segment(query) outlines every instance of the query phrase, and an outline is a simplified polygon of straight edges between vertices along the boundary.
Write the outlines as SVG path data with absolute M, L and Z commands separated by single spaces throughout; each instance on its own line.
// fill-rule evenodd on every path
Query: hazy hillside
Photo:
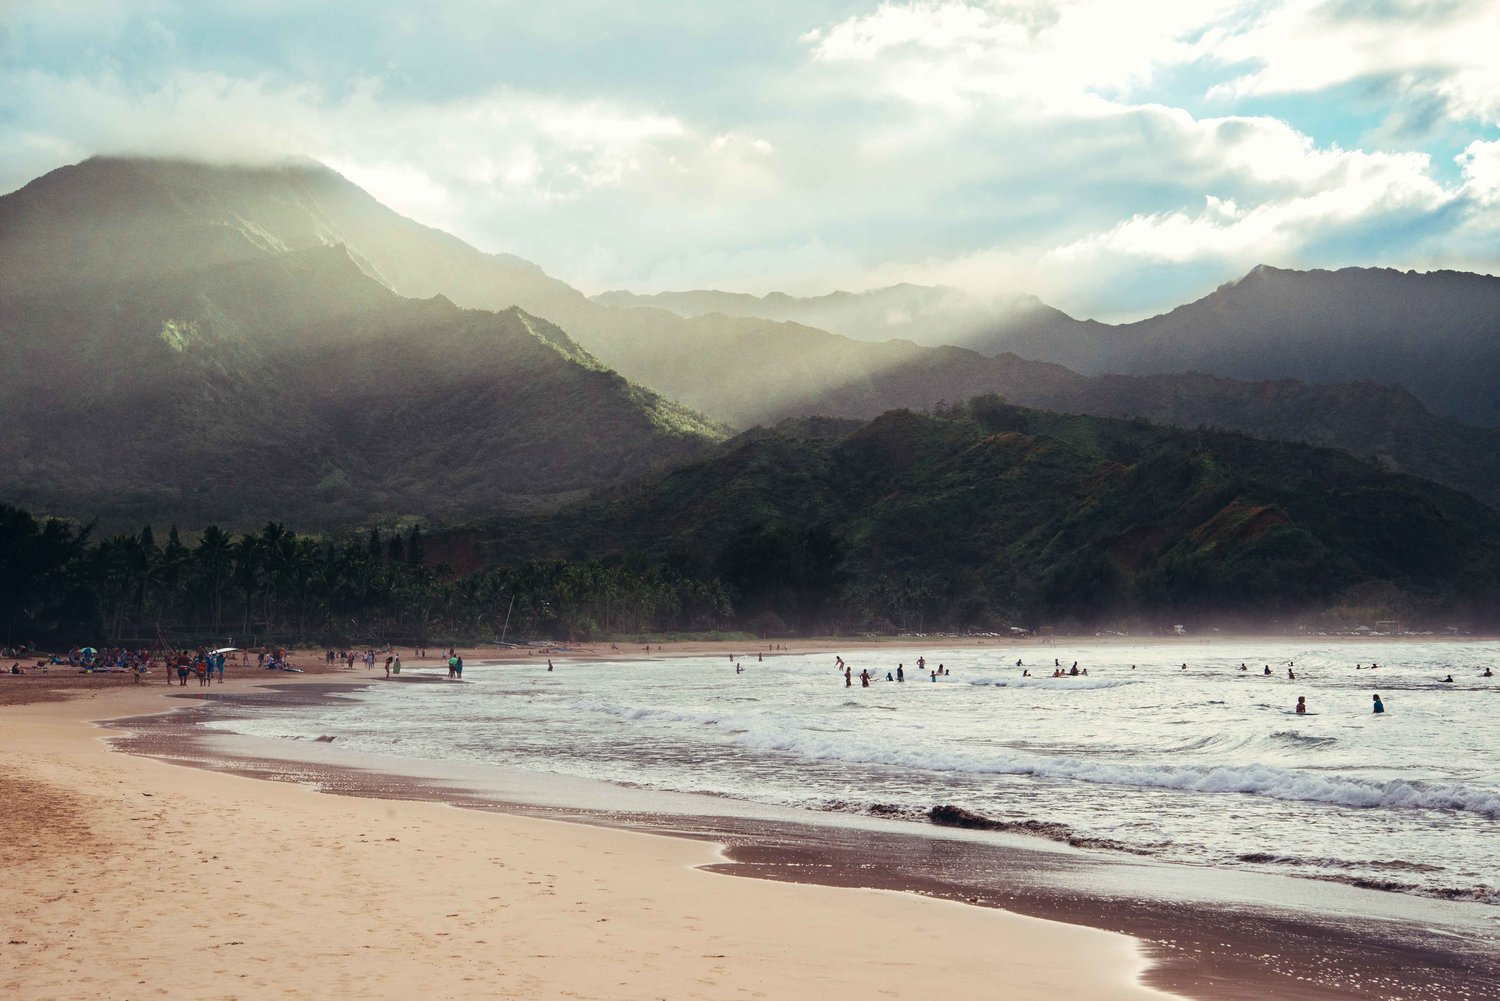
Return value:
M 103 517 L 109 526 L 145 521 L 252 525 L 272 517 L 314 527 L 409 515 L 451 517 L 546 503 L 638 475 L 656 464 L 703 454 L 723 432 L 603 367 L 555 326 L 514 308 L 500 313 L 460 309 L 445 299 L 404 300 L 368 277 L 342 247 L 324 247 L 134 281 L 0 298 L 6 365 L 0 369 L 0 416 L 9 431 L 0 441 L 0 460 L 9 472 L 4 498 L 44 511 Z
M 295 161 L 272 166 L 215 165 L 190 161 L 96 157 L 49 173 L 0 200 L 0 293 L 36 292 L 83 283 L 117 283 L 220 263 L 259 259 L 277 253 L 344 244 L 367 272 L 403 296 L 423 298 L 442 293 L 463 305 L 488 308 L 531 307 L 554 298 L 586 299 L 520 257 L 482 254 L 456 238 L 398 215 L 337 173 L 313 161 Z
M 1012 331 L 1000 331 L 978 347 L 986 351 L 1010 350 L 1031 358 L 1058 362 L 1089 374 L 1109 372 L 1146 374 L 1194 371 L 1249 380 L 1292 379 L 1315 383 L 1375 382 L 1402 385 L 1436 413 L 1487 426 L 1500 425 L 1500 278 L 1459 272 L 1414 273 L 1383 269 L 1350 268 L 1337 271 L 1292 271 L 1262 266 L 1202 299 L 1153 318 L 1118 326 L 1079 327 L 1069 338 L 1017 338 Z
M 1190 432 L 1126 422 L 1042 413 L 979 400 L 939 416 L 893 411 L 848 433 L 828 425 L 747 436 L 722 456 L 670 471 L 619 494 L 539 520 L 502 519 L 428 540 L 449 558 L 482 564 L 537 556 L 584 557 L 633 552 L 692 573 L 716 573 L 733 585 L 738 613 L 805 614 L 804 627 L 857 610 L 914 627 L 966 622 L 992 608 L 1000 621 L 1096 620 L 1128 615 L 1192 617 L 1201 613 L 1289 616 L 1339 603 L 1377 600 L 1402 610 L 1456 608 L 1471 600 L 1491 612 L 1500 588 L 1500 514 L 1461 494 L 1354 460 L 1343 453 L 1234 435 Z
M 725 312 L 778 310 L 854 327 L 909 316 L 914 334 L 966 322 L 948 290 L 910 286 L 805 300 L 720 294 L 651 298 L 687 312 L 713 305 L 720 312 L 687 318 L 665 309 L 601 306 L 519 258 L 481 253 L 455 238 L 404 219 L 331 170 L 308 162 L 269 167 L 225 167 L 174 161 L 97 158 L 50 174 L 0 199 L 0 290 L 16 404 L 69 368 L 110 350 L 114 315 L 162 284 L 214 264 L 218 282 L 229 282 L 235 266 L 344 245 L 364 276 L 345 268 L 338 281 L 326 274 L 276 293 L 289 321 L 260 324 L 261 336 L 330 336 L 323 313 L 365 309 L 364 299 L 381 293 L 367 274 L 401 294 L 423 299 L 440 293 L 462 306 L 504 310 L 514 304 L 563 328 L 599 363 L 717 420 L 742 428 L 811 413 L 865 420 L 893 407 L 921 408 L 992 391 L 1031 407 L 1231 429 L 1336 447 L 1500 501 L 1500 462 L 1495 433 L 1436 418 L 1405 392 L 1375 385 L 1298 385 L 1285 378 L 1249 382 L 1195 375 L 1088 379 L 1057 365 L 1023 360 L 1024 356 L 1058 358 L 1090 371 L 1236 367 L 1278 376 L 1318 353 L 1289 347 L 1316 319 L 1339 336 L 1320 335 L 1318 351 L 1337 352 L 1354 380 L 1364 371 L 1392 369 L 1384 379 L 1447 393 L 1450 400 L 1500 384 L 1485 375 L 1490 339 L 1463 326 L 1498 283 L 1478 276 L 1409 276 L 1386 272 L 1293 273 L 1259 269 L 1245 280 L 1163 317 L 1119 327 L 1074 320 L 1031 299 L 1014 300 L 1011 325 L 989 330 L 985 352 L 1007 344 L 1017 349 L 988 358 L 954 346 L 930 347 L 899 339 L 872 343 L 800 324 Z M 540 467 L 494 494 L 504 503 L 608 480 L 654 451 L 607 441 L 600 448 L 618 448 L 618 462 L 585 449 L 600 476 L 555 476 Z M 277 455 L 305 451 L 301 401 L 282 400 L 279 408 L 236 416 L 234 434 L 253 427 L 255 441 L 278 442 Z M 1446 316 L 1415 358 L 1369 346 L 1376 335 L 1399 339 L 1400 323 Z M 255 400 L 285 391 L 255 388 L 254 358 L 225 355 L 213 364 Z M 6 454 L 29 455 L 65 483 L 68 463 L 32 445 L 22 425 Z M 255 328 L 262 298 L 252 280 L 226 321 Z M 403 451 L 403 431 L 396 425 L 359 439 L 384 457 Z M 415 402 L 408 453 L 439 431 Z M 306 459 L 339 484 L 352 458 Z M 169 317 L 147 300 L 135 321 L 158 333 Z M 392 374 L 392 383 L 424 385 L 434 398 L 443 390 L 415 369 Z M 386 501 L 361 489 L 345 496 L 341 514 Z M 1371 284 L 1412 286 L 1400 301 L 1359 291 Z M 494 406 L 544 405 L 541 396 L 495 396 Z M 86 396 L 121 377 L 95 366 Z M 213 301 L 232 292 L 222 285 L 183 294 Z M 352 418 L 334 419 L 329 404 L 319 416 L 348 435 Z M 69 419 L 113 421 L 92 404 Z M 1459 354 L 1438 342 L 1472 332 Z M 47 325 L 74 333 L 50 346 Z M 168 419 L 131 409 L 126 422 Z M 1316 382 L 1336 371 L 1325 364 L 1306 377 Z M 145 368 L 128 351 L 122 372 Z M 449 494 L 421 498 L 445 510 Z M 205 448 L 225 443 L 205 429 Z M 418 367 L 439 359 L 409 358 Z
M 1004 295 L 982 298 L 954 288 L 903 284 L 857 293 L 839 291 L 818 297 L 802 298 L 776 293 L 761 296 L 715 291 L 668 292 L 645 296 L 617 290 L 592 297 L 600 305 L 625 308 L 658 307 L 689 318 L 716 314 L 794 322 L 866 341 L 904 339 L 928 346 L 946 345 L 985 348 L 1008 341 L 1069 342 L 1079 340 L 1077 331 L 1091 324 L 1076 320 L 1029 295 Z

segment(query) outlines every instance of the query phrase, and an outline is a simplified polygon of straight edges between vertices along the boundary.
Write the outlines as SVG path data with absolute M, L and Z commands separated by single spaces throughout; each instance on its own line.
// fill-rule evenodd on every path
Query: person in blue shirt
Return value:
M 1373 695 L 1373 703 L 1372 712 L 1375 714 L 1383 714 L 1385 710 L 1383 703 L 1378 693 Z

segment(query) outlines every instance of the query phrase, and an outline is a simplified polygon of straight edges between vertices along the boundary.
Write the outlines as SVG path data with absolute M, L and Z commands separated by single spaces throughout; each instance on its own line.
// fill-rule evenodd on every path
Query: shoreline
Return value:
M 329 745 L 299 744 L 297 749 L 318 754 L 292 757 L 290 748 L 271 749 L 267 755 L 210 745 L 227 734 L 207 730 L 182 713 L 112 723 L 123 731 L 122 749 L 211 770 L 306 785 L 334 795 L 430 800 L 468 808 L 691 838 L 724 846 L 725 859 L 705 868 L 727 874 L 793 883 L 899 891 L 1126 935 L 1144 947 L 1152 965 L 1142 973 L 1145 985 L 1179 996 L 1206 999 L 1254 998 L 1311 999 L 1410 997 L 1415 987 L 1431 998 L 1462 998 L 1500 972 L 1500 963 L 1474 965 L 1474 952 L 1455 949 L 1449 932 L 1428 927 L 1441 921 L 1446 902 L 1331 885 L 1287 876 L 1223 874 L 1239 896 L 1205 891 L 1205 874 L 1216 870 L 1113 853 L 1070 852 L 1050 842 L 1014 834 L 997 838 L 950 828 L 892 821 L 870 827 L 857 815 L 805 815 L 791 819 L 718 812 L 718 805 L 689 794 L 669 794 L 676 807 L 634 809 L 539 805 L 487 793 L 450 778 L 393 773 L 389 763 L 361 754 L 362 764 L 318 760 Z M 301 684 L 279 694 L 295 700 L 339 699 L 366 686 Z M 212 720 L 244 698 L 231 696 L 191 716 Z
M 4 709 L 10 766 L 0 780 L 4 793 L 5 993 L 17 999 L 124 996 L 269 998 L 472 997 L 722 998 L 730 996 L 823 999 L 833 990 L 855 996 L 929 997 L 936 981 L 950 997 L 1092 998 L 1146 1001 L 1167 997 L 1136 982 L 1147 965 L 1137 944 L 1123 936 L 893 892 L 726 878 L 711 868 L 724 859 L 712 842 L 449 806 L 433 801 L 319 795 L 301 786 L 188 768 L 110 749 L 92 721 L 165 712 L 161 686 Z M 262 682 L 237 679 L 221 691 L 250 691 Z
M 1441 972 L 1448 987 L 1422 997 L 1465 997 L 1464 984 L 1481 983 L 1490 972 L 1471 968 L 1468 957 L 1444 951 L 1441 939 L 1414 945 L 1387 918 L 1364 922 L 1303 920 L 1285 911 L 1192 904 L 1142 891 L 1121 896 L 1069 887 L 1036 887 L 1035 871 L 1020 871 L 1046 863 L 1048 854 L 1012 849 L 981 851 L 945 830 L 875 835 L 809 824 L 739 823 L 685 815 L 647 817 L 533 809 L 513 803 L 468 799 L 432 782 L 398 780 L 374 770 L 352 780 L 355 769 L 322 769 L 281 757 L 250 765 L 202 748 L 184 755 L 183 748 L 202 743 L 202 728 L 188 725 L 175 749 L 156 748 L 156 754 L 178 763 L 197 764 L 213 773 L 279 778 L 361 800 L 460 804 L 513 817 L 558 817 L 596 827 L 673 834 L 697 844 L 726 844 L 723 855 L 695 864 L 702 870 L 802 886 L 859 887 L 982 904 L 972 912 L 1023 914 L 1063 923 L 1056 934 L 1067 947 L 1063 967 L 1077 962 L 1078 935 L 1099 927 L 1130 936 L 1145 984 L 1195 998 L 1277 997 L 1281 998 L 1410 997 L 1413 985 L 1427 985 L 1428 971 Z M 315 688 L 354 690 L 384 680 L 378 666 L 375 672 L 343 671 L 299 676 L 270 673 L 233 680 L 230 688 L 163 693 L 161 685 L 121 686 L 125 693 L 184 696 L 200 710 L 245 696 L 277 698 L 274 689 L 301 690 L 313 698 Z M 977 895 L 964 866 L 999 866 L 1007 854 L 1012 875 Z M 864 852 L 885 860 L 911 857 L 916 843 L 927 852 L 919 866 L 837 865 L 836 858 Z M 158 698 L 151 719 L 187 721 L 202 711 L 171 713 Z M 113 728 L 139 731 L 140 720 L 126 720 Z M 1153 879 L 1163 871 L 1160 865 L 1138 870 Z M 994 942 L 976 946 L 994 952 Z M 137 745 L 134 754 L 154 752 Z M 1155 961 L 1147 970 L 1142 955 Z

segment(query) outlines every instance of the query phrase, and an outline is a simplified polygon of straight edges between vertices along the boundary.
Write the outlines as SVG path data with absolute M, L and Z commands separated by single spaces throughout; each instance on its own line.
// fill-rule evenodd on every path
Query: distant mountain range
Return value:
M 460 519 L 494 509 L 557 504 L 653 468 L 708 454 L 729 431 L 810 414 L 865 420 L 895 407 L 923 408 L 992 392 L 1029 407 L 1228 429 L 1337 447 L 1500 503 L 1500 431 L 1433 415 L 1428 407 L 1493 426 L 1496 359 L 1496 280 L 1476 275 L 1257 271 L 1208 297 L 1151 320 L 1116 326 L 1075 320 L 1028 297 L 978 305 L 950 290 L 913 286 L 805 300 L 699 293 L 640 299 L 614 292 L 593 301 L 519 257 L 485 253 L 395 213 L 331 170 L 310 162 L 257 167 L 98 157 L 48 174 L 0 200 L 0 416 L 11 430 L 0 444 L 11 477 L 4 498 L 46 511 L 108 514 L 113 520 L 233 521 L 296 516 L 302 528 L 412 516 Z M 902 329 L 929 341 L 951 331 L 971 348 L 874 339 Z M 849 337 L 781 317 L 812 320 L 862 335 Z
M 919 344 L 964 346 L 989 357 L 1001 353 L 1064 365 L 1082 374 L 1136 374 L 1207 373 L 1250 381 L 1295 380 L 1312 384 L 1371 382 L 1404 386 L 1434 412 L 1478 425 L 1500 426 L 1500 278 L 1457 272 L 1418 273 L 1364 268 L 1300 272 L 1261 266 L 1203 298 L 1147 320 L 1117 325 L 1074 319 L 1030 296 L 1015 296 L 986 301 L 953 289 L 904 284 L 860 293 L 839 292 L 817 298 L 797 298 L 775 293 L 761 297 L 719 292 L 673 292 L 644 296 L 615 291 L 595 297 L 595 302 L 620 307 L 654 306 L 702 320 L 714 315 L 796 322 L 863 340 L 909 339 Z
M 555 325 L 514 307 L 498 312 L 461 309 L 445 298 L 403 299 L 373 277 L 345 244 L 331 242 L 336 222 L 298 169 L 289 183 L 228 170 L 230 201 L 157 183 L 132 164 L 102 163 L 69 198 L 53 177 L 0 200 L 0 317 L 5 363 L 0 369 L 0 459 L 7 471 L 6 499 L 43 511 L 103 517 L 107 526 L 173 521 L 251 526 L 271 518 L 313 528 L 406 518 L 446 519 L 560 503 L 667 463 L 702 455 L 727 435 L 724 429 L 605 368 Z M 532 281 L 538 272 L 503 260 L 496 267 Z
M 903 284 L 857 293 L 840 291 L 817 297 L 801 298 L 775 292 L 762 296 L 716 291 L 667 292 L 645 296 L 617 290 L 592 297 L 594 302 L 611 307 L 665 309 L 688 319 L 714 314 L 794 322 L 865 341 L 904 339 L 928 346 L 960 346 L 994 354 L 1011 339 L 1067 340 L 1075 337 L 1081 322 L 1029 295 L 1007 295 L 984 299 L 954 288 Z

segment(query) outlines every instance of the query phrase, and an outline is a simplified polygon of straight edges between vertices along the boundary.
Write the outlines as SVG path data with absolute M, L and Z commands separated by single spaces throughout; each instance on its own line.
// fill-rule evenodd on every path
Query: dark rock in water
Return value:
M 1149 850 L 1109 839 L 1092 838 L 1078 835 L 1069 826 L 1059 823 L 1034 820 L 1014 821 L 998 821 L 959 807 L 948 805 L 939 805 L 931 808 L 926 815 L 932 823 L 942 826 L 1040 836 L 1078 848 L 1089 848 L 1128 852 L 1134 854 L 1150 854 Z
M 928 812 L 928 817 L 935 824 L 968 829 L 987 830 L 996 830 L 1005 829 L 1008 825 L 952 805 L 935 805 Z

